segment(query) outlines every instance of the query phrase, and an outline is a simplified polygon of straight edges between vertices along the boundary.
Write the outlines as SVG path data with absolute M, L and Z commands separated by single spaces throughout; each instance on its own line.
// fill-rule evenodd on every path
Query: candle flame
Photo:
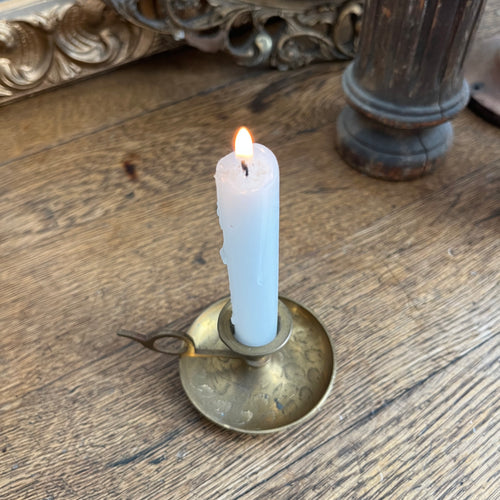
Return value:
M 241 127 L 238 131 L 235 137 L 234 146 L 235 153 L 238 158 L 249 159 L 253 157 L 253 141 L 252 137 L 250 133 L 246 127 Z

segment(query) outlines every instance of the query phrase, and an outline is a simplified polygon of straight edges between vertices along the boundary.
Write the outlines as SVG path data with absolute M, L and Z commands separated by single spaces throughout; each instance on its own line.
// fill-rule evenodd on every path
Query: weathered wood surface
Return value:
M 318 65 L 289 74 L 243 70 L 226 61 L 188 52 L 159 57 L 83 83 L 4 108 L 5 126 L 0 133 L 5 154 L 1 160 L 0 224 L 0 497 L 10 499 L 142 498 L 494 498 L 500 490 L 498 446 L 499 422 L 499 202 L 500 132 L 465 110 L 455 121 L 455 144 L 445 165 L 429 177 L 407 184 L 384 183 L 357 174 L 341 161 L 333 147 L 335 119 L 344 101 L 340 87 L 342 64 Z M 191 407 L 181 389 L 176 360 L 154 354 L 114 335 L 120 326 L 147 332 L 164 325 L 185 329 L 205 305 L 228 293 L 226 273 L 217 253 L 222 241 L 215 212 L 214 170 L 217 159 L 228 151 L 234 128 L 244 123 L 277 154 L 281 167 L 281 292 L 314 309 L 332 335 L 340 364 L 333 393 L 315 418 L 286 433 L 260 437 L 232 434 L 206 421 Z M 132 180 L 122 166 L 127 157 L 136 167 L 137 180 Z

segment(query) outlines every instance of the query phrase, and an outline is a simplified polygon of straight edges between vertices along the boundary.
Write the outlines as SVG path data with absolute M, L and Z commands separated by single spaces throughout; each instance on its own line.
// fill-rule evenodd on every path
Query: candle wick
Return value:
M 248 177 L 249 171 L 248 167 L 245 161 L 242 160 L 241 162 L 241 166 L 245 173 L 245 176 Z

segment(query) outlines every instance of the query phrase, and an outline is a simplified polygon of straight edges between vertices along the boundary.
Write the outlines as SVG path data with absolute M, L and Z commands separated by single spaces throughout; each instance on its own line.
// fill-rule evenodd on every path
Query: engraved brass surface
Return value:
M 312 313 L 292 300 L 279 297 L 290 312 L 293 324 L 290 338 L 280 350 L 270 355 L 268 362 L 258 367 L 251 366 L 244 360 L 225 357 L 210 357 L 206 358 L 181 356 L 179 363 L 182 384 L 187 395 L 193 404 L 206 418 L 225 428 L 239 432 L 259 434 L 284 430 L 309 418 L 327 398 L 333 384 L 336 368 L 333 345 L 325 329 Z M 226 347 L 220 338 L 217 326 L 220 313 L 228 299 L 224 298 L 209 306 L 194 322 L 187 333 L 199 350 L 222 350 Z

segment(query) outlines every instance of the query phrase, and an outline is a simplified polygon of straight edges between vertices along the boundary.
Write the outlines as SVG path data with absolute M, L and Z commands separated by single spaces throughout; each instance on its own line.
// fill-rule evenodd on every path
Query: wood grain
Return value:
M 2 108 L 2 127 L 0 131 L 2 146 L 0 165 L 21 157 L 65 143 L 79 137 L 85 136 L 121 123 L 133 117 L 137 117 L 159 108 L 164 108 L 198 94 L 207 94 L 215 87 L 222 88 L 232 81 L 250 79 L 261 74 L 262 70 L 249 70 L 233 66 L 234 62 L 224 55 L 207 55 L 188 48 L 184 48 L 131 64 L 125 68 L 119 68 L 113 73 L 60 89 L 56 92 L 48 92 L 34 98 L 25 99 Z M 203 74 L 202 80 L 195 68 Z M 231 71 L 223 71 L 227 67 L 231 67 Z
M 426 498 L 491 499 L 500 492 L 498 448 L 499 274 L 499 203 L 500 132 L 465 110 L 455 121 L 455 143 L 445 164 L 431 176 L 412 183 L 390 184 L 363 177 L 344 165 L 333 148 L 335 118 L 344 102 L 340 85 L 342 64 L 317 65 L 292 73 L 252 72 L 195 56 L 196 72 L 182 56 L 157 57 L 90 81 L 12 105 L 40 110 L 36 116 L 15 115 L 4 131 L 6 158 L 0 166 L 0 260 L 0 497 L 9 499 L 146 498 Z M 152 353 L 114 335 L 120 326 L 147 332 L 163 326 L 185 329 L 207 304 L 228 293 L 226 271 L 217 255 L 222 239 L 215 212 L 214 170 L 217 159 L 228 151 L 235 127 L 248 124 L 257 139 L 275 151 L 281 167 L 281 292 L 311 307 L 325 324 L 336 345 L 340 368 L 332 394 L 316 417 L 289 432 L 259 438 L 226 432 L 202 418 L 190 405 L 181 389 L 176 360 Z M 19 146 L 55 114 L 63 121 L 36 135 L 26 150 Z M 78 113 L 80 96 L 97 95 L 86 113 Z M 135 166 L 135 181 L 123 167 L 126 158 Z M 169 78 L 177 84 L 174 91 L 165 86 Z M 15 146 L 16 129 L 25 135 Z

